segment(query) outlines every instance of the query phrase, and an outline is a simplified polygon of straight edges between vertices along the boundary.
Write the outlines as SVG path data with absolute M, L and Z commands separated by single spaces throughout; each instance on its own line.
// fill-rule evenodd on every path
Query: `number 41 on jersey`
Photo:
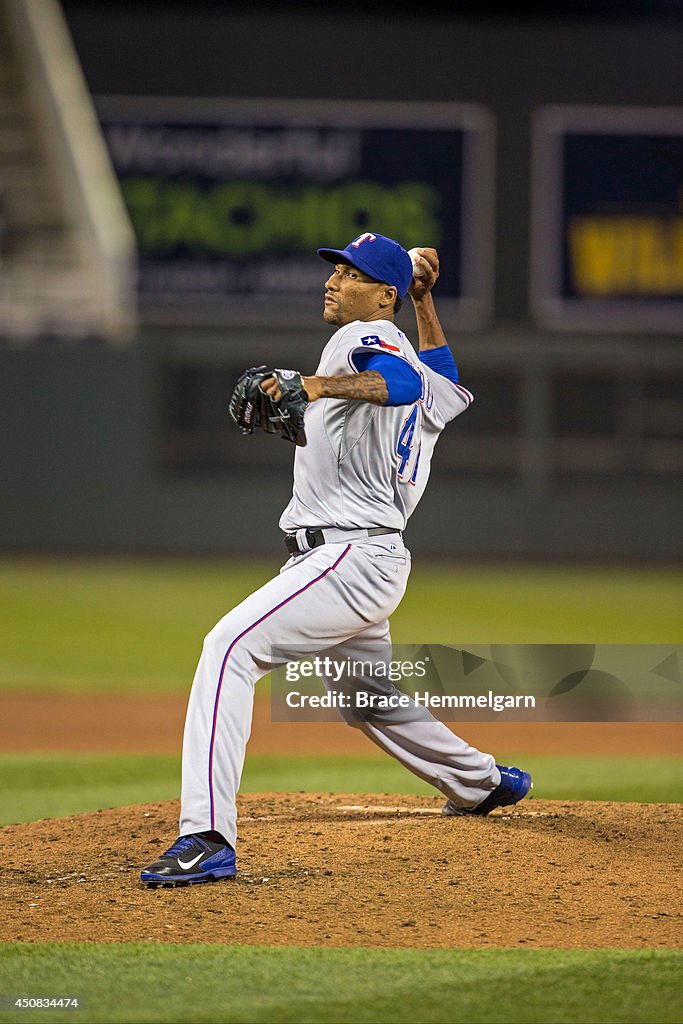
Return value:
M 419 403 L 415 403 L 402 425 L 397 444 L 397 455 L 398 461 L 397 474 L 400 481 L 415 485 L 421 450 L 421 431 L 422 425 L 421 408 Z

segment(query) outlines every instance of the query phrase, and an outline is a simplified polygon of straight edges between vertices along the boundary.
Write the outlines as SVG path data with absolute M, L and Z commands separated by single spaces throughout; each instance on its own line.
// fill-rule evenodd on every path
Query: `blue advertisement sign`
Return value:
M 683 108 L 580 108 L 546 107 L 537 112 L 534 131 L 532 210 L 532 305 L 535 316 L 544 325 L 562 329 L 641 330 L 678 331 L 683 329 Z
M 367 229 L 394 237 L 406 247 L 433 245 L 440 252 L 439 309 L 447 323 L 472 327 L 488 320 L 491 306 L 494 161 L 493 126 L 485 110 L 473 105 L 183 99 L 100 97 L 96 107 L 138 242 L 140 303 L 143 317 L 233 322 L 310 323 L 310 312 L 319 311 L 325 269 L 315 251 L 320 246 L 339 248 Z

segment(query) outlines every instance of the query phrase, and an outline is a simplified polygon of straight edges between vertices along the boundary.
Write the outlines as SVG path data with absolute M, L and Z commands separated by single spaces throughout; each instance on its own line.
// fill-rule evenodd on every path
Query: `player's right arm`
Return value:
M 418 249 L 419 261 L 424 273 L 418 277 L 413 277 L 409 292 L 413 305 L 417 323 L 420 361 L 432 371 L 431 380 L 437 399 L 432 408 L 432 414 L 438 412 L 448 422 L 469 407 L 473 400 L 472 394 L 460 384 L 458 370 L 446 336 L 438 318 L 432 294 L 432 290 L 439 275 L 439 258 L 436 249 L 426 247 Z
M 413 277 L 409 291 L 417 320 L 420 359 L 423 363 L 454 384 L 458 384 L 459 378 L 457 367 L 446 337 L 437 315 L 432 293 L 432 289 L 439 275 L 439 259 L 437 250 L 426 247 L 418 250 L 418 259 L 424 273 L 418 277 Z
M 436 249 L 425 247 L 418 250 L 418 260 L 425 274 L 419 277 L 413 277 L 409 292 L 413 305 L 417 322 L 419 350 L 421 352 L 449 345 L 437 315 L 433 297 L 432 290 L 439 276 L 439 257 Z

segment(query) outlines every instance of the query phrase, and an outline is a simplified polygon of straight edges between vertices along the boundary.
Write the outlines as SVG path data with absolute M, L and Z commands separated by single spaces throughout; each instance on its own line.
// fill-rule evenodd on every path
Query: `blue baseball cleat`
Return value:
M 158 860 L 141 871 L 141 880 L 148 888 L 165 887 L 173 887 L 212 881 L 236 876 L 236 860 L 235 851 L 228 845 L 207 839 L 200 835 L 187 835 L 179 838 Z
M 449 799 L 441 810 L 442 816 L 485 816 L 497 807 L 513 805 L 522 800 L 533 787 L 530 774 L 518 768 L 495 765 L 499 770 L 501 777 L 500 784 L 479 804 L 472 808 L 464 808 Z

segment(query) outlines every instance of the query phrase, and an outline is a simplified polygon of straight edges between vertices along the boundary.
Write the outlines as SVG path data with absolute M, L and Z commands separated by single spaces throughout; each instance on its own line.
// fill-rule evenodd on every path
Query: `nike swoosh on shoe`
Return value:
M 203 855 L 203 853 L 199 853 L 195 858 L 188 862 L 183 862 L 178 857 L 178 863 L 179 867 L 183 870 L 188 870 L 194 866 L 201 858 Z

